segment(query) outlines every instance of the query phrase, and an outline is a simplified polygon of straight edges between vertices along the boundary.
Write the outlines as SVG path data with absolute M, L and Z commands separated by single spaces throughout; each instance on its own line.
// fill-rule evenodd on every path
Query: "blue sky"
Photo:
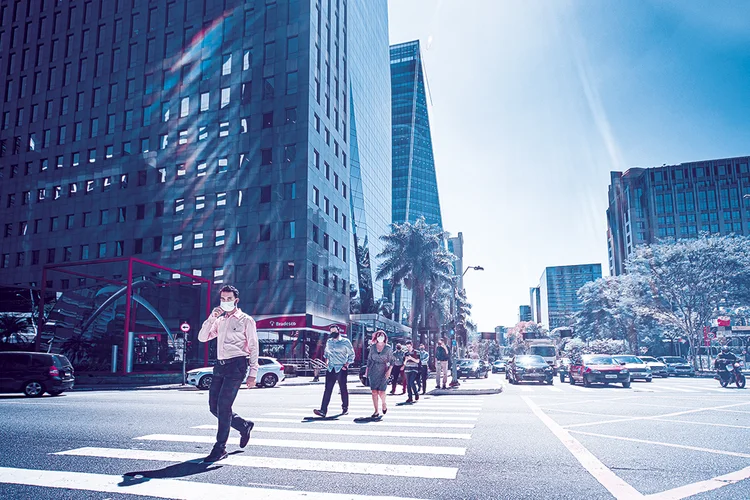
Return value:
M 528 304 L 528 287 L 536 285 L 545 266 L 601 262 L 607 275 L 606 224 L 607 191 L 610 171 L 750 154 L 750 1 L 605 1 L 389 0 L 391 43 L 419 39 L 422 43 L 432 102 L 430 114 L 444 227 L 452 233 L 464 232 L 466 265 L 484 265 L 485 272 L 470 271 L 464 280 L 480 331 L 516 324 L 519 304 Z

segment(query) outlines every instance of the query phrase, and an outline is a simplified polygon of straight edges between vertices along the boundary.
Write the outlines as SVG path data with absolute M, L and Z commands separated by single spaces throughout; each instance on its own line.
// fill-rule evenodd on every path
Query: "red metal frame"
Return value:
M 44 308 L 45 295 L 47 290 L 47 272 L 51 270 L 77 277 L 89 278 L 111 284 L 127 286 L 126 298 L 125 327 L 123 349 L 123 360 L 121 374 L 127 375 L 127 365 L 126 361 L 129 344 L 128 333 L 131 329 L 130 325 L 131 321 L 133 265 L 137 264 L 167 272 L 191 279 L 191 282 L 179 283 L 168 283 L 158 284 L 159 287 L 165 286 L 207 284 L 206 307 L 206 316 L 210 315 L 211 305 L 212 281 L 206 278 L 187 273 L 134 257 L 120 257 L 116 258 L 100 259 L 44 265 L 42 269 L 42 276 L 37 334 L 35 338 L 35 351 L 39 352 L 40 342 L 40 333 L 45 325 Z M 71 267 L 118 263 L 128 262 L 127 277 L 124 282 L 95 275 L 65 269 Z M 204 349 L 204 366 L 208 366 L 208 344 L 206 343 Z

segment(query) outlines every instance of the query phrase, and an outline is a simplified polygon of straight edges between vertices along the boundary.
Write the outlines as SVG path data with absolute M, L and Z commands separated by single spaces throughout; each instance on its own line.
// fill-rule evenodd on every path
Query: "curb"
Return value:
M 435 389 L 427 393 L 428 395 L 439 396 L 466 395 L 486 395 L 499 394 L 504 391 L 504 386 L 502 385 L 493 389 L 464 389 L 460 388 L 454 389 Z

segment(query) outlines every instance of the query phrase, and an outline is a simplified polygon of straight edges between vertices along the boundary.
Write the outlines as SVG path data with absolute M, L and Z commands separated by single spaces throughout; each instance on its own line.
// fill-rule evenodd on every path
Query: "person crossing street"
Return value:
M 342 402 L 342 411 L 341 415 L 346 415 L 348 411 L 349 400 L 347 387 L 348 367 L 355 361 L 355 353 L 352 345 L 349 339 L 340 335 L 339 328 L 334 325 L 330 327 L 330 336 L 326 344 L 324 355 L 327 361 L 327 366 L 324 393 L 321 408 L 313 410 L 314 414 L 320 417 L 325 417 L 327 413 L 334 386 L 338 383 L 340 390 Z
M 410 340 L 406 342 L 406 351 L 404 361 L 404 370 L 406 378 L 408 396 L 407 403 L 412 403 L 419 400 L 418 380 L 419 372 L 419 356 L 418 351 L 414 350 L 412 342 Z
M 241 433 L 240 447 L 244 448 L 248 443 L 254 423 L 241 417 L 233 412 L 232 407 L 240 387 L 247 376 L 247 386 L 250 390 L 255 387 L 258 365 L 259 344 L 254 319 L 240 310 L 237 306 L 239 299 L 239 292 L 235 287 L 227 285 L 220 288 L 220 307 L 216 307 L 202 325 L 197 339 L 201 342 L 207 342 L 217 338 L 217 361 L 214 367 L 209 393 L 209 410 L 219 420 L 215 446 L 204 460 L 207 464 L 227 458 L 226 445 L 232 427 Z
M 418 352 L 420 360 L 419 371 L 418 386 L 422 385 L 421 386 L 421 391 L 423 395 L 426 394 L 426 390 L 429 371 L 429 353 L 425 348 L 424 344 L 420 344 Z
M 441 388 L 440 380 L 442 377 L 442 389 L 446 389 L 448 372 L 449 352 L 443 339 L 439 339 L 435 354 L 436 360 L 436 390 Z
M 401 344 L 397 343 L 394 352 L 393 350 L 394 364 L 391 375 L 392 383 L 390 394 L 393 395 L 403 373 L 405 352 L 402 348 Z M 402 394 L 406 393 L 406 382 L 404 379 Z

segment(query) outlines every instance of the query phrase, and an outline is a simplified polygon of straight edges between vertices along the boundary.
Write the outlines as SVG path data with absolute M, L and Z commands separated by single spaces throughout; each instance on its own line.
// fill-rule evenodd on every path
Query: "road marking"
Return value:
M 561 388 L 552 386 L 548 386 L 548 389 L 553 392 L 563 392 L 563 390 Z
M 483 409 L 479 407 L 446 407 L 426 406 L 420 402 L 416 403 L 413 405 L 402 405 L 400 406 L 391 402 L 388 406 L 389 409 L 404 409 L 424 411 L 457 413 L 464 414 L 479 414 Z M 372 404 L 367 405 L 361 404 L 349 404 L 349 410 L 355 409 L 364 410 L 373 408 Z M 319 405 L 311 405 L 310 407 L 302 410 L 312 411 L 312 409 L 319 408 Z M 301 409 L 293 409 L 293 411 L 297 411 Z
M 137 495 L 162 498 L 173 500 L 198 500 L 208 498 L 219 498 L 227 500 L 253 498 L 253 500 L 364 500 L 374 498 L 396 500 L 401 497 L 374 497 L 370 495 L 358 495 L 321 492 L 310 492 L 228 485 L 175 479 L 123 478 L 124 476 L 62 471 L 9 468 L 2 467 L 0 471 L 0 483 L 63 489 Z
M 253 438 L 249 441 L 248 446 L 260 446 L 290 448 L 340 450 L 371 451 L 398 453 L 428 454 L 439 455 L 465 455 L 466 448 L 441 446 L 409 445 L 373 443 L 294 440 L 264 439 Z M 154 434 L 133 438 L 137 440 L 202 443 L 211 444 L 215 443 L 215 437 L 209 436 L 162 434 Z M 239 444 L 239 438 L 229 438 L 229 444 Z
M 226 459 L 221 461 L 221 465 L 228 465 L 244 467 L 323 472 L 405 477 L 416 477 L 432 479 L 456 479 L 458 469 L 449 467 L 390 464 L 354 462 L 339 462 L 327 460 L 312 460 L 233 455 L 229 455 Z M 53 455 L 75 456 L 135 460 L 143 460 L 169 462 L 201 462 L 205 454 L 163 451 L 157 451 L 130 449 L 120 449 L 89 447 L 82 448 L 53 453 Z
M 588 388 L 580 387 L 576 385 L 571 385 L 569 384 L 570 389 L 583 392 L 589 392 L 589 390 Z
M 694 483 L 669 490 L 659 493 L 646 496 L 647 499 L 654 500 L 677 500 L 693 496 L 702 493 L 718 489 L 744 480 L 750 478 L 750 466 L 743 469 L 707 480 Z
M 579 405 L 587 403 L 597 403 L 613 401 L 618 401 L 632 399 L 640 397 L 631 395 L 622 397 L 608 398 L 589 399 L 581 400 L 567 400 L 562 402 L 550 403 L 546 403 L 545 407 L 559 406 L 572 404 Z M 572 386 L 569 388 L 576 388 L 576 386 Z
M 387 417 L 390 421 L 391 419 L 402 420 L 425 420 L 448 421 L 477 421 L 478 417 L 466 417 L 444 416 L 439 416 L 427 415 L 423 413 L 419 414 L 410 410 L 408 415 L 405 414 L 401 415 L 392 415 L 388 414 Z M 278 412 L 265 413 L 265 415 L 272 416 L 287 416 L 314 417 L 312 412 L 300 411 Z
M 533 412 L 562 443 L 590 474 L 617 499 L 626 499 L 630 500 L 643 498 L 642 494 L 619 477 L 608 468 L 576 439 L 567 431 L 548 416 L 533 402 L 528 397 L 522 396 L 523 399 Z
M 678 420 L 664 419 L 658 418 L 660 419 L 652 419 L 658 421 L 685 424 L 692 424 L 704 426 L 709 426 L 722 427 L 742 429 L 750 429 L 750 426 L 733 425 L 729 424 L 711 423 L 695 421 Z
M 304 434 L 338 435 L 359 436 L 390 437 L 419 438 L 453 439 L 466 440 L 471 440 L 471 434 L 445 433 L 421 432 L 375 431 L 362 429 L 358 430 L 326 429 L 322 429 L 314 428 L 314 426 L 309 425 L 304 428 L 274 427 L 264 427 L 254 426 L 253 432 Z M 192 427 L 193 429 L 208 430 L 217 430 L 218 425 L 212 424 L 202 425 Z
M 723 455 L 733 456 L 745 458 L 750 458 L 750 454 L 712 449 L 692 446 L 646 440 L 601 434 L 575 430 L 569 432 L 597 437 L 647 444 L 691 450 Z
M 520 387 L 521 392 L 526 392 L 528 393 L 533 392 L 531 388 L 523 386 L 524 387 Z
M 695 413 L 706 411 L 710 411 L 738 406 L 749 405 L 750 401 L 746 402 L 715 407 L 701 408 L 666 414 L 649 416 L 628 417 L 628 418 L 605 420 L 593 422 L 567 425 L 563 427 L 568 429 L 576 427 L 622 422 L 626 421 L 647 420 L 663 418 Z
M 356 425 L 362 427 L 365 425 L 369 426 L 386 427 L 416 427 L 423 428 L 426 426 L 421 422 L 396 422 L 390 421 L 390 415 L 381 420 L 376 422 L 369 422 L 366 424 L 357 423 L 352 420 L 324 420 L 304 421 L 297 419 L 263 418 L 253 418 L 253 422 L 272 423 L 301 424 L 309 426 L 330 425 Z M 440 423 L 439 426 L 442 429 L 450 428 L 457 429 L 473 429 L 476 425 L 467 423 Z
M 661 385 L 660 383 L 660 387 L 663 388 L 673 391 L 688 393 L 694 393 L 699 392 L 699 391 L 680 388 L 674 387 L 675 386 Z

